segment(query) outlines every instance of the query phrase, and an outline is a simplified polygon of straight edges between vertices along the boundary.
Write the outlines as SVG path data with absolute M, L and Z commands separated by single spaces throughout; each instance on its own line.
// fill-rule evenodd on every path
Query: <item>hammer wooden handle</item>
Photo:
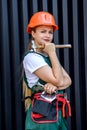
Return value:
M 72 47 L 71 44 L 66 44 L 62 45 L 55 45 L 55 48 L 71 48 Z M 40 49 L 44 49 L 44 46 L 39 46 L 36 48 Z
M 72 47 L 71 44 L 66 44 L 62 45 L 55 45 L 56 48 L 71 48 Z

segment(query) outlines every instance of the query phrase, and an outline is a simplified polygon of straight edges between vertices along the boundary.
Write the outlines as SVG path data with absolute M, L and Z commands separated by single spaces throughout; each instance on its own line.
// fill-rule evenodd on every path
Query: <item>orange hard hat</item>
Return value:
M 58 26 L 56 25 L 55 20 L 53 16 L 54 15 L 49 14 L 51 13 L 40 11 L 42 12 L 38 12 L 34 14 L 31 18 L 29 23 L 27 27 L 27 32 L 30 33 L 31 33 L 31 30 L 36 27 L 42 25 L 54 26 L 53 27 L 54 30 L 58 30 Z

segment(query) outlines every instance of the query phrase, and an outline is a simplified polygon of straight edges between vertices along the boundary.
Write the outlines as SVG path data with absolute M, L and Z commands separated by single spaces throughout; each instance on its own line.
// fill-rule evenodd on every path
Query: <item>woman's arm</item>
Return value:
M 44 51 L 44 52 L 48 54 L 50 58 L 52 66 L 52 68 L 48 65 L 46 65 L 36 70 L 35 73 L 39 78 L 47 82 L 48 83 L 50 83 L 56 86 L 60 89 L 63 88 L 61 89 L 69 87 L 71 84 L 71 79 L 70 77 L 64 69 L 60 64 L 57 56 L 55 50 L 55 45 L 53 44 L 46 44 Z

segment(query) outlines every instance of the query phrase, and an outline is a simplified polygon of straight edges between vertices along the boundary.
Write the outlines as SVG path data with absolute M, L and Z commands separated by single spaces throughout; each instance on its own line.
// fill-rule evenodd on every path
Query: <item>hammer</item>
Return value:
M 55 45 L 55 48 L 72 48 L 71 44 L 64 44 L 62 45 Z M 39 46 L 36 48 L 40 49 L 44 49 L 44 46 Z

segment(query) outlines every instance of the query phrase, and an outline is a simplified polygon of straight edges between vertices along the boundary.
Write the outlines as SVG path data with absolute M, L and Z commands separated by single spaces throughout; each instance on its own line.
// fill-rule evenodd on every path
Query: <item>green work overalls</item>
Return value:
M 33 122 L 31 118 L 31 104 L 30 106 L 26 113 L 25 128 L 25 130 L 67 130 L 67 126 L 66 119 L 62 116 L 62 112 L 60 109 L 58 112 L 58 121 L 54 123 L 43 123 L 41 124 Z M 42 55 L 42 56 L 47 63 L 51 66 L 51 64 L 49 58 Z M 39 80 L 40 83 L 44 85 L 46 83 L 41 80 Z M 59 92 L 58 90 L 58 93 L 62 93 L 64 92 L 60 90 Z

